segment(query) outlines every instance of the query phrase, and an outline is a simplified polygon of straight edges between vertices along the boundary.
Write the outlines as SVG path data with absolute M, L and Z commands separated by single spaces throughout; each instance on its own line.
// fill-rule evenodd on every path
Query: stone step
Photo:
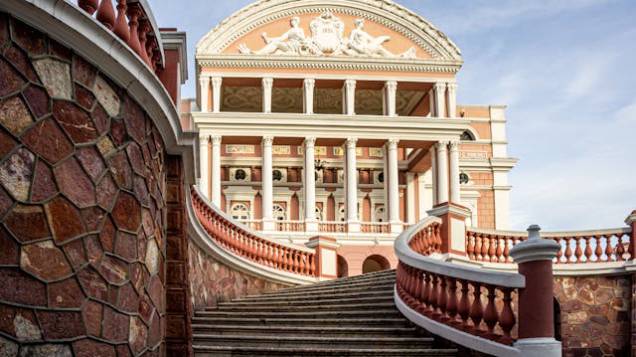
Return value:
M 217 335 L 227 335 L 250 336 L 259 335 L 282 336 L 305 336 L 328 337 L 416 337 L 421 336 L 415 327 L 363 327 L 315 326 L 311 324 L 304 326 L 285 325 L 273 326 L 249 326 L 243 325 L 213 324 L 200 324 L 194 323 L 192 326 L 194 334 Z
M 386 270 L 384 271 L 364 274 L 352 277 L 339 278 L 337 279 L 311 284 L 310 286 L 315 287 L 327 285 L 340 284 L 348 284 L 360 282 L 365 281 L 374 281 L 379 279 L 388 278 L 395 278 L 395 270 Z M 296 286 L 283 289 L 278 291 L 289 291 L 302 289 L 308 286 L 306 285 L 302 286 Z
M 358 326 L 369 327 L 373 326 L 382 327 L 409 327 L 413 325 L 407 320 L 400 316 L 396 318 L 260 318 L 238 317 L 193 317 L 193 324 L 210 325 L 236 325 L 259 326 L 302 326 L 325 327 L 331 326 L 348 327 L 360 327 Z
M 323 300 L 343 298 L 343 299 L 350 298 L 382 297 L 393 297 L 393 289 L 385 291 L 373 291 L 351 292 L 344 292 L 329 294 L 322 294 L 302 293 L 295 295 L 288 295 L 278 296 L 264 295 L 241 298 L 232 300 L 234 302 L 255 302 L 259 303 L 261 302 L 292 301 L 304 301 L 309 300 L 318 301 Z
M 254 306 L 250 305 L 220 305 L 216 311 L 245 313 L 260 312 L 269 312 L 273 313 L 284 312 L 312 312 L 335 311 L 354 311 L 386 309 L 395 309 L 395 303 L 391 300 L 387 302 L 349 303 L 327 305 L 323 304 L 301 305 L 295 305 L 291 306 L 287 305 L 258 305 Z
M 268 307 L 275 308 L 283 306 L 313 305 L 324 306 L 348 304 L 380 303 L 392 303 L 394 299 L 393 295 L 384 294 L 386 296 L 374 297 L 337 298 L 331 299 L 323 299 L 317 300 L 309 297 L 301 299 L 289 300 L 265 301 L 236 301 L 219 303 L 217 308 L 222 309 L 228 307 Z M 206 308 L 206 310 L 213 310 L 216 308 Z
M 260 312 L 251 312 L 247 313 L 243 312 L 223 311 L 197 311 L 195 317 L 235 318 L 239 317 L 254 318 L 340 318 L 404 318 L 397 309 L 393 308 L 392 309 L 372 310 L 346 311 L 318 311 L 274 312 L 270 311 Z
M 375 282 L 377 283 L 369 282 L 362 284 L 337 286 L 309 287 L 302 290 L 288 291 L 281 291 L 264 294 L 259 296 L 266 297 L 293 296 L 312 294 L 323 294 L 363 292 L 375 292 L 392 290 L 395 284 L 395 280 L 385 280 L 387 281 Z M 251 298 L 256 296 L 246 296 L 245 299 Z
M 427 337 L 327 337 L 305 336 L 274 336 L 252 335 L 245 336 L 234 335 L 193 334 L 193 343 L 197 345 L 220 346 L 265 347 L 296 347 L 301 346 L 305 348 L 312 347 L 332 347 L 336 346 L 349 348 L 369 348 L 378 349 L 397 348 L 402 349 L 431 348 L 434 339 Z
M 359 349 L 337 347 L 311 348 L 300 347 L 284 348 L 260 347 L 223 347 L 194 345 L 193 347 L 196 357 L 234 357 L 238 356 L 245 357 L 263 356 L 286 357 L 424 357 L 428 356 L 443 357 L 457 356 L 457 350 L 449 349 L 376 349 L 363 348 Z

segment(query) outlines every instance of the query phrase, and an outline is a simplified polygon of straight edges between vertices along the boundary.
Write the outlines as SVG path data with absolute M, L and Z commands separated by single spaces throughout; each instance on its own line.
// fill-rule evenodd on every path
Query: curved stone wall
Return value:
M 0 13 L 0 283 L 0 355 L 117 356 L 139 355 L 151 351 L 159 355 L 163 338 L 165 302 L 165 238 L 166 216 L 164 148 L 160 135 L 140 106 L 95 68 L 71 51 L 26 25 Z

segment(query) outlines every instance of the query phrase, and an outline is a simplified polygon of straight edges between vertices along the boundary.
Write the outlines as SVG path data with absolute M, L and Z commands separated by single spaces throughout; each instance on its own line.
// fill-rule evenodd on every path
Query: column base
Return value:
M 513 346 L 521 351 L 521 355 L 525 357 L 561 357 L 562 353 L 562 347 L 561 343 L 553 338 L 528 338 L 524 339 L 519 339 Z
M 348 221 L 347 224 L 347 229 L 348 233 L 357 233 L 361 231 L 361 225 L 359 221 Z
M 316 219 L 306 219 L 305 222 L 305 231 L 308 232 L 317 232 L 319 231 L 319 227 L 318 222 Z
M 276 229 L 275 221 L 272 219 L 263 219 L 262 222 L 262 230 L 265 231 L 275 231 Z
M 393 233 L 399 233 L 403 232 L 404 228 L 403 222 L 399 221 L 393 221 L 391 222 L 390 223 L 390 232 Z

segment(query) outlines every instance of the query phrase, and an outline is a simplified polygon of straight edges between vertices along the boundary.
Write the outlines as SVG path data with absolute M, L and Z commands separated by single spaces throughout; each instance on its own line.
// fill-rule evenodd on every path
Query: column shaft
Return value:
M 455 83 L 448 83 L 447 85 L 448 97 L 448 107 L 447 116 L 451 118 L 455 118 L 456 116 L 457 103 L 456 99 L 457 93 L 457 84 Z
M 273 82 L 273 78 L 263 78 L 262 80 L 263 98 L 262 100 L 263 104 L 263 113 L 271 113 L 272 111 L 272 96 Z
M 446 116 L 445 110 L 446 108 L 446 84 L 441 82 L 434 83 L 435 103 L 435 116 L 441 118 Z
M 400 214 L 399 195 L 399 179 L 398 156 L 397 145 L 399 140 L 391 139 L 387 142 L 388 177 L 388 186 L 389 208 L 389 220 L 391 223 L 400 222 L 399 212 Z
M 262 188 L 263 193 L 262 198 L 263 230 L 273 230 L 273 172 L 272 153 L 273 137 L 262 137 L 262 168 L 261 172 Z
M 345 110 L 345 114 L 350 115 L 355 115 L 355 101 L 356 81 L 349 79 L 345 81 L 344 101 Z
M 449 142 L 440 142 L 435 145 L 437 145 L 437 157 L 436 161 L 437 165 L 437 203 L 439 204 L 448 202 L 449 195 L 448 184 L 448 151 L 447 147 Z
M 201 76 L 199 80 L 200 80 L 200 108 L 201 112 L 209 112 L 209 97 L 210 83 L 210 79 L 209 77 Z
M 357 195 L 358 191 L 357 159 L 356 154 L 356 148 L 357 138 L 348 138 L 345 143 L 346 167 L 345 175 L 346 177 L 346 209 L 347 219 L 350 230 L 356 231 L 359 230 L 358 203 Z
M 211 170 L 212 184 L 211 199 L 214 204 L 220 207 L 221 203 L 221 150 L 221 146 L 222 136 L 212 136 L 212 165 Z
M 212 111 L 215 113 L 219 113 L 221 110 L 221 99 L 222 81 L 222 77 L 215 77 L 211 79 L 212 83 L 212 87 L 213 91 L 212 95 L 213 99 L 212 104 Z
M 304 199 L 305 206 L 304 208 L 305 220 L 311 223 L 316 221 L 315 184 L 316 186 L 315 175 L 315 138 L 311 137 L 305 138 L 304 147 L 305 160 L 304 165 L 304 183 L 305 195 Z
M 397 82 L 395 81 L 387 81 L 384 88 L 385 92 L 385 98 L 386 98 L 384 102 L 386 106 L 384 111 L 386 116 L 397 116 L 396 108 Z
M 450 143 L 449 160 L 449 166 L 450 195 L 450 200 L 452 203 L 461 204 L 460 184 L 459 175 L 460 175 L 459 168 L 459 141 L 453 141 Z
M 304 114 L 314 114 L 314 98 L 315 80 L 309 78 L 304 80 Z
M 199 155 L 199 161 L 200 175 L 199 188 L 201 192 L 206 196 L 204 197 L 210 198 L 209 179 L 210 170 L 209 163 L 209 136 L 205 135 L 200 137 L 199 142 L 200 146 Z

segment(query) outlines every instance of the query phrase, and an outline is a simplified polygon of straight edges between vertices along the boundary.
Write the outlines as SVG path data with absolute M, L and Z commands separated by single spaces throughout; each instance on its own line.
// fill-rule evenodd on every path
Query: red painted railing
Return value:
M 157 72 L 164 68 L 164 59 L 162 51 L 161 36 L 153 19 L 152 12 L 147 8 L 145 1 L 135 0 L 77 0 L 77 5 L 86 12 L 111 31 L 131 48 L 153 71 Z
M 429 255 L 433 253 L 441 253 L 442 240 L 440 234 L 441 223 L 436 222 L 432 222 L 416 232 L 411 239 L 409 243 L 410 248 L 417 253 L 424 255 Z
M 631 227 L 605 230 L 572 232 L 548 232 L 541 234 L 546 239 L 551 239 L 558 243 L 561 247 L 555 260 L 555 264 L 567 264 L 623 261 L 630 260 L 634 242 L 631 238 Z M 469 259 L 477 261 L 500 263 L 509 263 L 513 261 L 509 254 L 512 247 L 527 239 L 527 232 L 517 232 L 471 229 L 466 230 L 466 251 Z
M 317 276 L 316 263 L 314 253 L 277 243 L 259 236 L 236 225 L 227 217 L 210 207 L 194 188 L 191 192 L 193 206 L 197 218 L 210 238 L 215 240 L 219 244 L 232 253 L 257 263 L 279 270 L 307 276 Z

